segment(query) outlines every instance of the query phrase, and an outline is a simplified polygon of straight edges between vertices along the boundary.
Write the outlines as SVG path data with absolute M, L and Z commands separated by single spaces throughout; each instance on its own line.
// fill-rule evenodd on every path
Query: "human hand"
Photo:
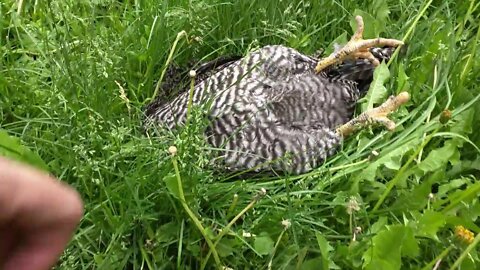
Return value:
M 77 225 L 83 214 L 83 204 L 77 192 L 63 183 L 37 170 L 22 164 L 0 157 L 0 269 L 9 270 L 46 270 L 53 266 L 69 241 Z

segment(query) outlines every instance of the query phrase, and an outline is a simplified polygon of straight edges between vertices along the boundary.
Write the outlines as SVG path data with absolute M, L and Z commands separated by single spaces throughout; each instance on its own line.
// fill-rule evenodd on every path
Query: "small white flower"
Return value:
M 291 225 L 291 224 L 290 220 L 286 219 L 284 221 L 283 219 L 281 223 L 284 228 L 284 230 L 287 230 Z
M 190 70 L 189 75 L 191 78 L 197 77 L 196 76 L 196 71 L 194 70 Z
M 195 35 L 194 40 L 199 43 L 203 41 L 201 37 L 197 36 L 196 37 Z
M 243 230 L 242 235 L 243 237 L 248 238 L 252 237 L 253 235 L 251 233 L 244 231 Z

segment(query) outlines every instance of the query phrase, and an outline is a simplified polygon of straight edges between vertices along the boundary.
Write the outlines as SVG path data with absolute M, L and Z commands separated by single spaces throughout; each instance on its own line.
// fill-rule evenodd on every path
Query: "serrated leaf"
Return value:
M 445 171 L 437 171 L 430 174 L 427 178 L 423 178 L 420 184 L 415 186 L 411 189 L 406 192 L 401 194 L 395 201 L 394 205 L 392 205 L 392 208 L 399 207 L 405 209 L 416 209 L 420 210 L 425 208 L 427 204 L 428 196 L 432 190 L 432 184 L 441 182 L 445 177 Z
M 261 234 L 255 238 L 254 245 L 254 247 L 257 252 L 258 253 L 262 255 L 267 255 L 271 253 L 273 249 L 274 245 L 274 241 L 266 234 Z
M 445 184 L 441 185 L 438 189 L 437 195 L 438 197 L 442 197 L 446 195 L 453 190 L 458 190 L 460 186 L 467 185 L 471 182 L 470 181 L 468 178 L 458 178 L 460 179 L 455 179 L 451 180 Z
M 464 205 L 468 203 L 472 200 L 477 198 L 480 193 L 480 182 L 475 182 L 477 183 L 471 184 L 464 190 L 458 190 L 452 194 L 448 196 L 449 204 L 445 206 L 441 212 L 446 213 Z
M 22 162 L 26 163 L 35 167 L 42 170 L 47 171 L 48 167 L 38 154 L 32 151 L 28 148 L 21 144 L 20 139 L 9 135 L 6 131 L 0 129 L 0 156 L 4 156 Z
M 370 228 L 369 231 L 371 234 L 375 234 L 383 229 L 385 229 L 384 228 L 388 221 L 387 217 L 383 216 L 381 216 L 378 220 L 378 221 L 373 224 Z
M 168 173 L 163 179 L 164 183 L 165 181 L 166 186 L 170 193 L 178 199 L 179 198 L 179 189 L 177 179 L 175 174 L 173 173 Z
M 362 111 L 365 111 L 373 109 L 374 105 L 384 102 L 388 95 L 388 92 L 384 85 L 387 80 L 388 80 L 390 76 L 390 72 L 386 64 L 383 62 L 378 66 L 376 67 L 374 73 L 372 82 L 365 98 L 366 102 L 362 104 Z
M 462 160 L 461 162 L 457 162 L 453 163 L 450 161 L 452 163 L 453 167 L 448 173 L 448 177 L 453 177 L 463 172 L 463 171 L 474 170 L 480 171 L 480 156 L 477 156 L 475 160 Z
M 446 223 L 446 219 L 444 215 L 438 212 L 436 212 L 431 210 L 427 210 L 418 218 L 417 223 L 417 235 L 419 235 L 432 238 L 433 239 L 437 239 L 437 235 L 436 234 L 440 228 L 442 228 Z
M 440 148 L 432 150 L 424 160 L 418 164 L 418 168 L 425 173 L 435 171 L 445 166 L 450 159 L 455 153 L 457 149 L 456 145 L 450 140 L 445 142 L 444 146 Z
M 363 256 L 364 264 L 364 268 L 374 270 L 378 269 L 387 270 L 394 270 L 401 269 L 401 258 L 402 256 L 416 257 L 419 253 L 419 248 L 411 228 L 403 225 L 394 225 L 385 230 L 381 231 L 375 236 L 372 239 L 372 244 L 364 254 Z

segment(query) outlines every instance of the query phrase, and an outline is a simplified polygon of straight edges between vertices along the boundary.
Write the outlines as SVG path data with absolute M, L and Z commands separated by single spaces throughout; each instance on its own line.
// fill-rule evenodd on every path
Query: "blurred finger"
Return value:
M 45 174 L 27 166 L 0 157 L 0 225 L 9 224 L 15 229 L 20 239 L 14 238 L 13 249 L 9 251 L 8 258 L 2 269 L 47 269 L 53 265 L 69 240 L 83 213 L 83 206 L 78 193 L 68 186 L 57 180 Z

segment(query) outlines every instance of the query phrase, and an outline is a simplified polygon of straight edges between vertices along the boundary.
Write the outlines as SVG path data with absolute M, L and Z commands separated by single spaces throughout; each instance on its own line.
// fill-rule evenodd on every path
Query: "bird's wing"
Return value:
M 202 63 L 195 69 L 196 73 L 196 78 L 197 82 L 202 81 L 206 78 L 209 77 L 216 72 L 227 67 L 228 66 L 234 63 L 242 58 L 242 56 L 234 55 L 230 55 L 232 56 L 221 56 L 208 62 Z

